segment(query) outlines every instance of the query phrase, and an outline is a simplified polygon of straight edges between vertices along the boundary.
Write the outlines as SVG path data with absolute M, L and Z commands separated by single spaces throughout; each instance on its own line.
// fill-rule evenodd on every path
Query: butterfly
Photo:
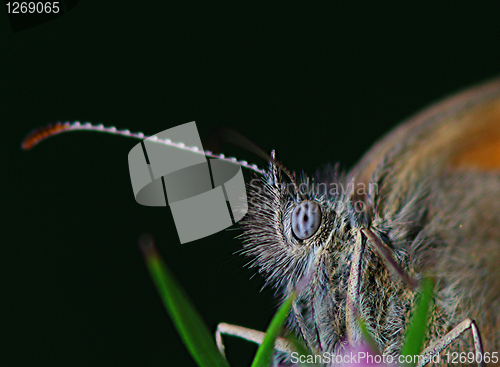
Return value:
M 301 289 L 290 313 L 288 327 L 315 354 L 326 353 L 339 354 L 349 345 L 360 344 L 362 337 L 356 318 L 362 318 L 382 354 L 395 356 L 399 354 L 417 296 L 416 283 L 425 276 L 436 278 L 436 289 L 427 338 L 419 366 L 425 365 L 443 351 L 448 353 L 442 364 L 451 364 L 450 354 L 474 351 L 477 357 L 500 349 L 500 79 L 464 91 L 424 110 L 400 125 L 375 144 L 351 170 L 343 172 L 337 165 L 324 167 L 315 174 L 297 177 L 271 154 L 268 168 L 264 171 L 243 161 L 238 164 L 256 171 L 255 177 L 247 184 L 248 213 L 241 222 L 243 252 L 270 286 L 276 287 L 285 298 L 304 278 L 309 281 Z M 82 129 L 112 132 L 143 139 L 144 135 L 99 126 L 66 123 L 47 126 L 30 134 L 22 144 L 27 150 L 43 139 L 61 132 Z M 233 325 L 220 324 L 216 338 L 222 350 L 221 334 L 235 335 L 259 342 L 264 334 Z M 277 349 L 289 354 L 288 346 L 279 339 Z M 482 359 L 476 361 L 478 365 L 485 365 Z M 489 360 L 495 365 L 498 358 Z

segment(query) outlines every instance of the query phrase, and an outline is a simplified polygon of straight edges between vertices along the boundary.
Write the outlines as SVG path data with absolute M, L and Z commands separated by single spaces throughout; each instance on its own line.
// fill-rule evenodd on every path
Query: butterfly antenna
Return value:
M 81 123 L 77 121 L 72 123 L 68 122 L 51 124 L 33 131 L 25 137 L 21 145 L 24 150 L 29 150 L 41 142 L 52 136 L 65 132 L 81 130 L 94 131 L 144 140 L 143 139 L 149 138 L 150 141 L 178 148 L 184 150 L 188 150 L 198 154 L 201 154 L 207 157 L 215 158 L 227 161 L 241 166 L 245 168 L 250 169 L 260 174 L 265 172 L 254 164 L 250 164 L 245 161 L 239 161 L 235 158 L 230 158 L 226 157 L 222 154 L 215 154 L 209 151 L 204 151 L 197 147 L 187 147 L 183 142 L 174 142 L 168 139 L 160 139 L 155 136 L 148 136 L 140 132 L 135 133 L 128 130 L 119 130 L 115 127 L 106 127 L 102 124 L 96 125 L 89 123 Z

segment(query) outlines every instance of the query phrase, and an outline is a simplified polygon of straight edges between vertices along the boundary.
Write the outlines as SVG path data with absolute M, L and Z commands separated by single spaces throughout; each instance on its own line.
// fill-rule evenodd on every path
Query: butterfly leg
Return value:
M 241 326 L 223 323 L 220 323 L 217 327 L 215 335 L 216 343 L 218 348 L 222 355 L 225 355 L 224 351 L 225 347 L 222 341 L 222 335 L 228 335 L 242 338 L 248 341 L 256 343 L 260 345 L 263 341 L 266 334 L 263 332 L 247 328 Z M 292 353 L 293 351 L 289 342 L 285 338 L 277 337 L 275 344 L 275 350 L 286 353 Z
M 481 336 L 476 324 L 474 320 L 466 319 L 438 340 L 430 344 L 427 348 L 422 351 L 422 358 L 417 365 L 417 367 L 421 367 L 430 362 L 433 357 L 462 335 L 466 330 L 470 329 L 472 334 L 475 352 L 475 359 L 481 359 L 480 363 L 478 360 L 478 366 L 485 367 L 485 363 L 483 360 L 483 350 Z
M 392 256 L 391 251 L 387 245 L 380 240 L 377 236 L 371 229 L 363 228 L 361 231 L 375 248 L 388 267 L 396 274 L 406 283 L 411 287 L 416 288 L 419 283 L 407 275 L 405 271 L 400 267 Z
M 355 345 L 360 336 L 359 328 L 356 321 L 361 283 L 361 265 L 366 245 L 366 242 L 363 236 L 372 244 L 389 268 L 411 287 L 415 288 L 419 285 L 415 280 L 408 276 L 402 268 L 398 264 L 392 256 L 390 249 L 381 241 L 371 229 L 366 228 L 362 228 L 357 234 L 351 261 L 350 274 L 348 280 L 348 285 L 346 301 L 346 325 L 347 337 L 350 345 Z
M 365 248 L 365 242 L 362 237 L 359 231 L 355 243 L 354 251 L 352 256 L 350 274 L 348 280 L 348 286 L 346 300 L 346 329 L 349 345 L 354 346 L 359 338 L 359 330 L 356 320 L 359 295 L 361 268 L 361 262 Z

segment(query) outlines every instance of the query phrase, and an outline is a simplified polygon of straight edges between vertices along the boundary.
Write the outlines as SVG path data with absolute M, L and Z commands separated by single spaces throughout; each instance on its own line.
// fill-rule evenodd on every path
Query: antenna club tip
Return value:
M 60 123 L 51 124 L 41 128 L 35 130 L 28 134 L 22 142 L 21 147 L 25 150 L 29 150 L 42 141 L 52 136 L 61 132 L 69 129 L 69 126 L 65 124 Z

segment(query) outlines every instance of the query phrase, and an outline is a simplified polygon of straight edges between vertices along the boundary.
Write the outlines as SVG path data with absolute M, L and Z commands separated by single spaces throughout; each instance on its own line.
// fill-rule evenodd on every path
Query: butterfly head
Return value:
M 267 171 L 260 177 L 253 178 L 248 184 L 248 213 L 241 223 L 243 230 L 241 237 L 243 241 L 243 252 L 253 258 L 250 265 L 258 268 L 265 278 L 267 283 L 289 292 L 314 267 L 318 267 L 319 271 L 315 278 L 317 283 L 328 284 L 328 273 L 320 274 L 322 269 L 331 268 L 330 264 L 325 268 L 326 262 L 340 261 L 341 252 L 352 244 L 353 238 L 351 228 L 357 227 L 359 217 L 350 199 L 350 193 L 345 190 L 345 176 L 340 173 L 337 167 L 328 167 L 321 173 L 312 178 L 304 174 L 297 180 L 294 175 L 286 177 L 279 166 L 271 162 Z

